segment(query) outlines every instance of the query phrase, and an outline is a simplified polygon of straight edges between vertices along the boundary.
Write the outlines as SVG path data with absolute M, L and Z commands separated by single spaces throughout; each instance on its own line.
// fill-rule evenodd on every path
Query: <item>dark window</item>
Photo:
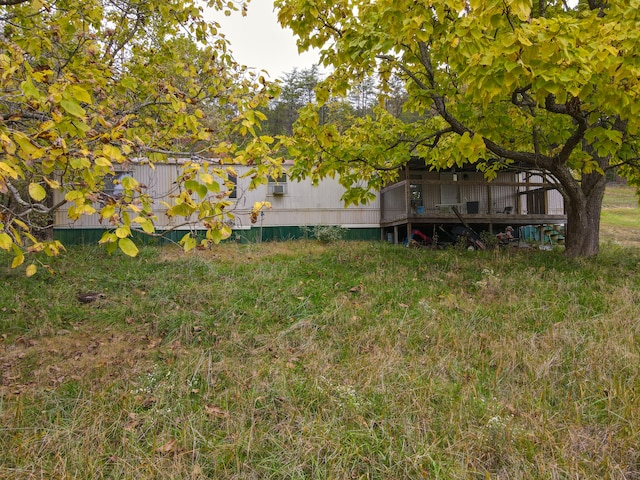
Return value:
M 542 189 L 538 189 L 528 192 L 527 193 L 527 209 L 529 214 L 546 214 L 546 190 Z
M 233 183 L 233 187 L 229 189 L 231 190 L 228 198 L 234 199 L 237 199 L 237 176 L 232 174 L 228 174 L 228 181 Z
M 268 182 L 271 184 L 280 184 L 287 183 L 287 177 L 286 173 L 283 173 L 282 175 L 277 178 L 274 178 L 270 176 L 268 178 Z

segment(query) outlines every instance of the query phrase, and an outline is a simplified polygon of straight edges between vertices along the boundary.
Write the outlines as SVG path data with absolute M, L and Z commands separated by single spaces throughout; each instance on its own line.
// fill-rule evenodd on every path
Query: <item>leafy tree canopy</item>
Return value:
M 131 177 L 122 180 L 123 195 L 119 198 L 100 198 L 106 175 L 114 174 L 114 166 L 138 160 L 152 165 L 173 158 L 185 158 L 180 194 L 168 205 L 168 215 L 200 220 L 208 227 L 206 242 L 217 241 L 231 234 L 224 222 L 228 203 L 224 185 L 235 164 L 251 165 L 252 185 L 265 182 L 268 174 L 278 175 L 281 161 L 272 155 L 273 139 L 260 134 L 260 122 L 265 117 L 258 109 L 275 96 L 277 88 L 235 63 L 217 23 L 204 20 L 203 7 L 226 12 L 244 5 L 220 0 L 166 0 L 161 2 L 137 0 L 0 0 L 0 248 L 14 253 L 13 267 L 23 264 L 26 255 L 42 251 L 53 256 L 64 247 L 58 242 L 43 239 L 37 234 L 60 204 L 53 204 L 52 192 L 57 191 L 72 205 L 68 213 L 72 221 L 83 215 L 98 213 L 103 223 L 112 227 L 101 239 L 110 251 L 119 247 L 124 253 L 135 256 L 137 249 L 130 237 L 134 229 L 154 234 L 154 217 L 144 187 Z M 195 247 L 195 240 L 187 236 L 183 242 L 186 249 Z M 26 271 L 33 275 L 37 267 L 33 262 Z
M 371 192 L 395 176 L 397 169 L 412 157 L 422 157 L 428 165 L 439 169 L 472 164 L 492 179 L 500 168 L 515 167 L 551 173 L 557 180 L 567 208 L 567 255 L 588 256 L 598 252 L 599 219 L 607 169 L 618 168 L 630 181 L 640 185 L 638 162 L 638 136 L 640 105 L 640 57 L 636 49 L 640 42 L 640 0 L 581 0 L 573 6 L 562 0 L 381 0 L 276 0 L 280 22 L 295 31 L 300 49 L 320 48 L 322 65 L 333 68 L 317 92 L 318 105 L 301 112 L 289 149 L 297 159 L 295 174 L 316 178 L 339 173 L 343 184 L 350 188 L 345 201 L 355 203 L 372 198 Z M 376 76 L 382 84 L 382 97 L 391 87 L 389 80 L 396 76 L 404 81 L 408 96 L 403 108 L 416 115 L 411 122 L 403 121 L 381 106 L 370 115 L 343 129 L 319 121 L 319 109 L 329 98 L 348 95 L 365 77 Z

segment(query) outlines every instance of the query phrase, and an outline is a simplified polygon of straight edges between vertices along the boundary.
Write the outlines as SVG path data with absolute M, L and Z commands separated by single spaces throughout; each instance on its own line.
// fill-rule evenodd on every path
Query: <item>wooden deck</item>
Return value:
M 473 214 L 461 213 L 461 217 L 470 224 L 505 225 L 519 226 L 524 225 L 563 224 L 567 223 L 567 215 L 531 214 Z M 415 225 L 420 224 L 460 224 L 460 220 L 455 214 L 451 213 L 428 212 L 422 215 L 403 216 L 381 222 L 381 227 L 390 227 L 411 224 Z

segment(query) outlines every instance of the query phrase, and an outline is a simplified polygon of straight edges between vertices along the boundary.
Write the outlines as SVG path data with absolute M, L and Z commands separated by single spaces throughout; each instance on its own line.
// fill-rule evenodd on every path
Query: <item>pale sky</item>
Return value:
M 318 62 L 318 56 L 315 52 L 299 55 L 294 36 L 289 29 L 282 29 L 279 23 L 271 0 L 253 0 L 248 4 L 247 16 L 243 17 L 238 11 L 228 17 L 218 12 L 214 17 L 221 25 L 222 31 L 231 43 L 231 50 L 235 59 L 239 63 L 258 70 L 262 69 L 267 70 L 272 81 L 281 77 L 286 73 L 291 72 L 294 68 L 307 69 Z

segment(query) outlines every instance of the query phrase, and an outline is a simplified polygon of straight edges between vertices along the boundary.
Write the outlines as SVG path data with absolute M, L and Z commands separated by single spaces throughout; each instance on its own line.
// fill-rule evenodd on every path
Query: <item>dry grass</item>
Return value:
M 637 248 L 640 247 L 640 209 L 638 205 L 638 199 L 635 188 L 623 185 L 612 185 L 607 188 L 603 204 L 603 210 L 601 218 L 601 240 L 619 245 Z
M 0 293 L 0 366 L 0 478 L 194 478 L 256 479 L 273 478 L 412 478 L 481 479 L 640 478 L 640 349 L 638 249 L 607 243 L 598 259 L 570 261 L 557 252 L 481 252 L 413 250 L 383 244 L 298 242 L 223 246 L 186 256 L 169 249 L 143 248 L 139 258 L 108 257 L 98 250 L 79 248 L 53 263 L 57 276 L 26 279 L 4 268 Z M 100 288 L 107 298 L 94 304 L 78 305 L 75 291 Z

